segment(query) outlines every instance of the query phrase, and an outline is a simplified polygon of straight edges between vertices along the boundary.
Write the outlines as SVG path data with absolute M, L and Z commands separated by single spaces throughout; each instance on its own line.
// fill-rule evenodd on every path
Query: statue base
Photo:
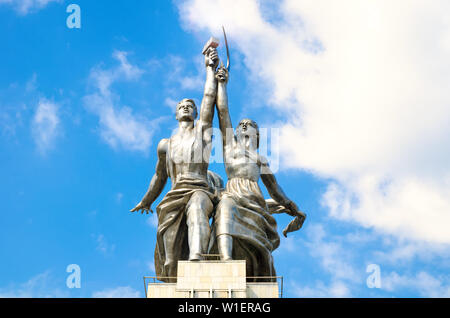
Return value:
M 177 283 L 164 283 L 156 282 L 156 277 L 144 277 L 147 298 L 278 298 L 281 296 L 282 284 L 282 277 L 257 277 L 256 282 L 248 282 L 249 277 L 246 277 L 246 265 L 245 261 L 236 260 L 228 261 L 178 261 L 178 268 Z M 154 280 L 147 284 L 149 278 Z M 256 278 L 251 278 L 252 281 Z

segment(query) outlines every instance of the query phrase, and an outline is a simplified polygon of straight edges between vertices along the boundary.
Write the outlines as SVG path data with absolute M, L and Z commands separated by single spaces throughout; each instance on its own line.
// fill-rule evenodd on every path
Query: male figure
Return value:
M 270 205 L 276 208 L 281 206 L 283 211 L 291 215 L 305 219 L 305 214 L 298 210 L 296 204 L 287 197 L 277 182 L 265 158 L 258 154 L 259 140 L 259 132 L 257 124 L 253 121 L 248 119 L 242 119 L 234 134 L 229 113 L 227 92 L 228 70 L 222 66 L 217 72 L 218 84 L 217 103 L 219 123 L 223 138 L 223 150 L 225 166 L 228 179 L 225 190 L 217 207 L 214 219 L 214 223 L 216 234 L 216 245 L 222 260 L 243 259 L 247 262 L 247 276 L 276 276 L 271 253 L 278 247 L 280 241 L 277 231 L 277 225 L 258 185 L 260 176 L 275 204 Z
M 130 212 L 151 210 L 151 205 L 161 193 L 169 176 L 173 186 L 157 207 L 158 220 L 157 239 L 155 251 L 155 270 L 159 279 L 168 282 L 173 281 L 177 274 L 177 260 L 199 261 L 207 251 L 210 234 L 209 218 L 213 209 L 214 191 L 208 183 L 208 167 L 211 150 L 212 124 L 217 87 L 215 72 L 218 62 L 218 55 L 215 48 L 211 47 L 205 52 L 206 82 L 200 112 L 200 117 L 196 124 L 193 123 L 197 116 L 197 107 L 192 99 L 184 99 L 178 103 L 176 110 L 176 118 L 179 123 L 179 131 L 170 138 L 161 140 L 157 148 L 158 158 L 155 174 L 152 179 L 147 192 L 141 202 Z

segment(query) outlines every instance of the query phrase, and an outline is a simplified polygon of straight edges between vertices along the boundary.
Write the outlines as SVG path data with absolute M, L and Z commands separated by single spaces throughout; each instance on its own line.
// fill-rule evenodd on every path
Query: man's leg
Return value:
M 168 282 L 172 282 L 174 281 L 172 277 L 176 277 L 177 275 L 177 263 L 178 259 L 177 258 L 174 254 L 172 249 L 167 247 L 172 246 L 173 246 L 173 242 L 174 238 L 168 230 L 164 235 L 163 237 L 165 253 L 165 261 L 163 265 L 164 267 L 164 275 L 167 277 L 171 277 L 168 281 Z
M 186 211 L 186 220 L 188 228 L 188 239 L 190 252 L 189 255 L 189 260 L 202 260 L 201 254 L 205 254 L 208 248 L 210 233 L 209 217 L 213 209 L 213 205 L 208 195 L 202 191 L 196 191 L 191 197 L 187 205 Z

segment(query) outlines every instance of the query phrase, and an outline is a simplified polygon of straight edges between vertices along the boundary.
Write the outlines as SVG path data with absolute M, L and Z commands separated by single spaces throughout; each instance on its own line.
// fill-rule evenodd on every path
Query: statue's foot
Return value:
M 199 261 L 203 259 L 203 258 L 200 253 L 197 253 L 192 256 L 190 256 L 189 261 Z

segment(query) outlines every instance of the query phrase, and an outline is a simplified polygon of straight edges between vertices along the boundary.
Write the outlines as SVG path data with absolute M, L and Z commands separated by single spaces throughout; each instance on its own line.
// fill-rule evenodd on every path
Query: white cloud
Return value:
M 450 222 L 450 188 L 438 186 L 439 180 L 427 181 L 414 177 L 400 177 L 382 186 L 377 177 L 365 175 L 356 180 L 347 182 L 343 185 L 331 184 L 325 194 L 323 203 L 329 208 L 332 216 L 341 219 L 353 219 L 365 226 L 373 226 L 387 233 L 394 233 L 398 236 L 402 237 L 420 239 L 430 242 L 439 243 L 449 243 L 449 232 L 447 226 Z
M 170 55 L 162 61 L 159 61 L 158 67 L 164 70 L 165 92 L 168 96 L 164 99 L 164 105 L 171 109 L 173 114 L 175 114 L 175 110 L 178 102 L 184 98 L 190 98 L 194 100 L 198 107 L 200 103 L 195 97 L 187 95 L 193 92 L 202 92 L 204 87 L 204 74 L 203 60 L 201 60 L 197 57 L 192 60 L 186 59 L 177 55 Z M 204 59 L 202 55 L 200 59 Z
M 333 236 L 329 236 L 322 225 L 316 224 L 310 224 L 306 231 L 306 238 L 302 244 L 296 244 L 297 248 L 293 247 L 291 251 L 291 255 L 308 252 L 317 263 L 323 271 L 325 275 L 322 279 L 308 284 L 292 283 L 291 288 L 296 297 L 351 297 L 353 289 L 365 285 L 365 277 L 363 277 L 362 272 L 355 267 L 354 250 L 346 248 L 345 241 L 348 237 Z
M 0 0 L 0 5 L 3 4 L 10 5 L 21 15 L 25 15 L 31 12 L 34 12 L 44 8 L 45 7 L 49 4 L 53 2 L 63 2 L 60 0 Z
M 87 109 L 99 117 L 100 130 L 100 134 L 105 142 L 115 149 L 124 149 L 134 151 L 147 152 L 151 144 L 151 138 L 156 125 L 156 121 L 151 121 L 140 115 L 135 115 L 130 107 L 120 105 L 120 96 L 117 96 L 111 89 L 112 84 L 119 81 L 133 81 L 139 79 L 144 71 L 138 67 L 129 63 L 126 52 L 118 51 L 114 51 L 113 57 L 120 63 L 116 67 L 109 69 L 104 69 L 97 67 L 91 70 L 90 78 L 96 90 L 93 94 L 85 96 L 84 103 Z
M 152 131 L 150 130 L 151 122 L 140 122 L 133 113 L 131 109 L 125 106 L 118 110 L 103 103 L 103 107 L 97 110 L 100 118 L 101 134 L 102 138 L 114 149 L 122 148 L 135 151 L 147 152 L 151 142 Z
M 15 136 L 16 134 L 17 128 L 20 123 L 21 123 L 22 115 L 20 111 L 15 111 L 15 113 L 14 114 L 11 110 L 7 109 L 6 110 L 2 109 L 0 113 L 0 120 L 1 134 L 7 136 Z M 4 107 L 2 104 L 2 108 Z
M 191 59 L 187 59 L 177 55 L 170 54 L 163 59 L 152 59 L 147 62 L 146 69 L 155 74 L 156 69 L 160 74 L 157 76 L 163 76 L 164 88 L 164 93 L 168 95 L 164 100 L 164 105 L 171 109 L 172 113 L 175 113 L 176 106 L 180 100 L 187 97 L 193 99 L 198 107 L 200 102 L 197 98 L 188 95 L 193 93 L 191 92 L 199 93 L 203 91 L 205 78 L 204 63 L 204 57 L 200 55 Z
M 44 154 L 53 147 L 56 139 L 61 133 L 60 120 L 58 113 L 59 108 L 58 105 L 52 102 L 45 99 L 41 99 L 38 104 L 37 109 L 32 120 L 32 133 L 37 146 L 40 152 Z
M 35 73 L 33 73 L 32 77 L 26 82 L 25 87 L 26 92 L 31 92 L 36 91 L 37 87 L 37 74 Z
M 114 252 L 115 248 L 115 245 L 109 243 L 103 234 L 98 234 L 100 235 L 95 236 L 96 248 L 98 251 L 105 255 L 110 255 Z
M 306 247 L 308 248 L 311 255 L 319 260 L 321 266 L 332 275 L 334 280 L 342 280 L 354 282 L 360 281 L 361 277 L 357 270 L 351 265 L 353 256 L 351 251 L 345 248 L 342 243 L 342 239 L 338 237 L 331 237 L 327 235 L 323 226 L 318 224 L 310 224 L 306 233 L 307 237 Z
M 400 275 L 396 272 L 392 272 L 385 276 L 382 276 L 381 281 L 381 288 L 390 292 L 397 291 L 406 288 L 410 290 L 414 290 L 423 297 L 440 298 L 446 298 L 450 297 L 450 282 L 449 277 L 441 277 L 437 278 L 424 271 L 421 271 L 414 276 Z
M 280 246 L 279 248 L 274 251 L 274 253 L 285 253 L 289 254 L 293 252 L 298 248 L 298 245 L 297 238 L 293 235 L 292 234 L 287 237 L 281 237 Z
M 153 261 L 149 261 L 147 264 L 148 269 L 153 273 L 155 273 L 155 266 Z
M 119 68 L 115 70 L 115 72 L 114 76 L 120 76 L 124 75 L 127 80 L 133 80 L 138 79 L 142 75 L 144 71 L 140 69 L 140 68 L 129 63 L 127 57 L 128 53 L 123 51 L 119 51 L 115 50 L 112 56 L 120 62 Z
M 68 297 L 69 293 L 61 290 L 54 286 L 58 285 L 53 281 L 55 280 L 51 277 L 49 270 L 45 272 L 37 275 L 28 280 L 27 282 L 19 284 L 13 284 L 7 287 L 0 288 L 0 298 L 57 298 Z
M 91 70 L 90 78 L 93 84 L 99 91 L 103 96 L 107 97 L 111 97 L 112 93 L 110 89 L 113 83 L 119 81 L 131 81 L 139 79 L 142 75 L 145 72 L 137 66 L 130 64 L 127 57 L 129 53 L 122 51 L 117 51 L 117 50 L 112 53 L 113 58 L 119 62 L 119 65 L 113 68 L 109 69 L 104 69 L 100 67 L 96 67 Z
M 290 255 L 297 255 L 301 253 L 308 253 L 312 258 L 313 264 L 309 266 L 308 271 L 316 271 L 319 267 L 322 271 L 321 278 L 308 282 L 308 275 L 302 275 L 285 286 L 296 297 L 349 297 L 370 291 L 372 296 L 379 297 L 408 293 L 417 297 L 447 297 L 450 290 L 450 278 L 445 271 L 448 267 L 449 252 L 447 246 L 428 243 L 419 243 L 400 240 L 394 236 L 381 236 L 362 230 L 341 235 L 332 235 L 323 224 L 309 224 L 305 229 L 306 238 L 297 243 L 295 247 L 290 251 Z M 367 264 L 379 264 L 381 271 L 381 289 L 368 289 L 366 281 L 370 273 L 366 272 Z M 433 264 L 432 272 L 424 269 L 419 264 Z M 444 270 L 444 274 L 438 274 L 440 270 Z M 395 271 L 391 270 L 395 265 Z
M 153 228 L 157 229 L 158 227 L 158 217 L 156 213 L 152 213 L 147 219 L 146 221 L 147 225 L 148 225 Z
M 195 72 L 193 75 L 190 69 L 186 68 L 188 61 L 179 56 L 175 55 L 170 55 L 167 59 L 167 67 L 169 70 L 167 73 L 168 79 L 171 83 L 173 85 L 184 90 L 188 90 L 201 91 L 204 86 L 204 76 L 203 61 L 195 60 Z
M 177 105 L 179 101 L 176 101 L 176 100 L 169 97 L 167 97 L 164 102 L 165 106 L 169 107 L 175 114 L 176 106 Z
M 293 285 L 293 291 L 296 297 L 305 298 L 338 298 L 351 297 L 350 291 L 347 285 L 339 281 L 330 283 L 330 285 L 325 285 L 323 282 L 319 281 L 312 287 L 308 286 L 301 287 L 296 284 Z
M 94 292 L 92 295 L 93 298 L 140 298 L 142 294 L 138 291 L 134 289 L 129 286 L 124 286 L 126 287 L 119 287 L 107 289 L 100 291 Z
M 450 99 L 447 86 L 450 81 L 450 20 L 448 16 L 450 5 L 448 1 L 372 1 L 351 0 L 335 2 L 322 0 L 306 1 L 285 0 L 279 4 L 273 3 L 277 17 L 268 16 L 269 9 L 262 10 L 258 1 L 193 0 L 179 4 L 180 14 L 186 27 L 196 32 L 220 35 L 220 26 L 225 25 L 233 49 L 241 51 L 262 100 L 266 99 L 270 106 L 289 112 L 289 122 L 281 124 L 281 156 L 285 167 L 306 170 L 331 181 L 322 203 L 329 209 L 332 216 L 342 220 L 355 221 L 365 226 L 400 237 L 437 243 L 450 243 L 450 232 L 445 225 L 450 224 Z
M 401 266 L 407 265 L 412 263 L 416 260 L 424 262 L 428 264 L 434 264 L 434 267 L 448 268 L 450 265 L 450 250 L 447 244 L 441 244 L 421 242 L 413 242 L 406 240 L 388 240 L 384 243 L 385 249 L 374 252 L 374 256 L 377 262 L 381 264 Z

